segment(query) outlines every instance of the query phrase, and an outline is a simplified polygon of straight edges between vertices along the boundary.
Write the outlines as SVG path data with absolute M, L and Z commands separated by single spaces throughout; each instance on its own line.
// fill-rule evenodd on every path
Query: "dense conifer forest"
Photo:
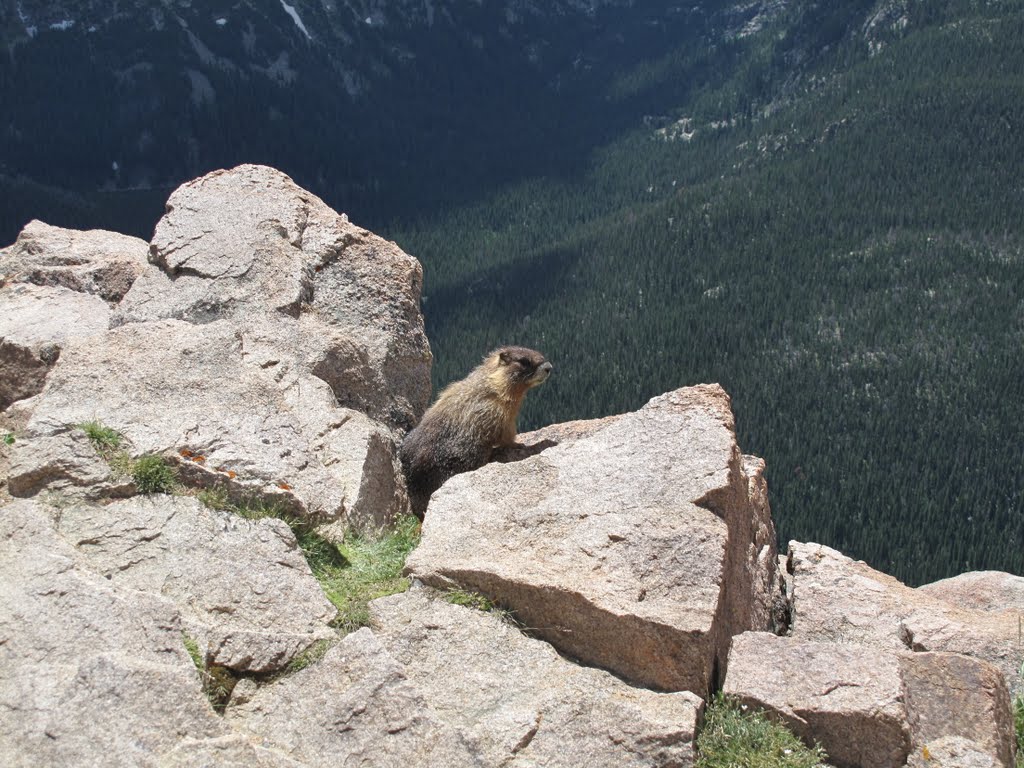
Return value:
M 172 160 L 189 155 L 173 125 L 146 151 L 167 153 L 162 179 L 244 161 L 273 163 L 359 223 L 394 239 L 425 264 L 424 310 L 435 358 L 435 386 L 460 378 L 494 345 L 513 342 L 540 348 L 557 366 L 551 381 L 528 398 L 520 428 L 632 410 L 666 389 L 717 381 L 732 395 L 741 449 L 764 457 L 779 538 L 823 542 L 915 585 L 970 569 L 1024 570 L 1024 0 L 857 0 L 843 3 L 790 2 L 764 23 L 723 35 L 712 13 L 662 24 L 625 24 L 631 9 L 615 8 L 593 23 L 608 39 L 635 39 L 637 47 L 566 64 L 579 80 L 552 84 L 524 71 L 503 70 L 502 49 L 492 50 L 482 65 L 468 50 L 443 53 L 463 63 L 449 71 L 419 42 L 420 75 L 395 90 L 410 125 L 355 129 L 348 113 L 326 106 L 316 83 L 280 87 L 298 104 L 317 103 L 281 142 L 266 121 L 255 128 L 243 117 L 254 95 L 229 82 L 216 82 L 223 110 L 199 109 L 180 118 L 217 136 L 177 170 Z M 61 187 L 60 169 L 48 175 L 0 174 L 0 225 L 11 236 L 30 215 L 68 226 L 101 226 L 148 236 L 170 189 L 90 191 L 86 136 L 68 148 L 67 172 L 82 183 Z M 21 57 L 0 88 L 30 98 L 21 79 L 32 63 Z M 443 82 L 470 95 L 438 106 L 429 85 Z
M 721 382 L 732 395 L 741 447 L 767 459 L 771 501 L 781 539 L 823 542 L 914 584 L 972 569 L 1024 570 L 1024 71 L 1024 4 L 911 4 L 905 33 L 886 35 L 873 54 L 859 28 L 824 42 L 846 20 L 784 19 L 785 34 L 772 29 L 701 61 L 683 50 L 612 85 L 623 90 L 715 70 L 732 74 L 706 83 L 684 111 L 649 119 L 627 137 L 604 148 L 573 178 L 535 178 L 441 217 L 409 222 L 389 233 L 426 264 L 425 308 L 438 385 L 462 376 L 487 348 L 506 341 L 536 346 L 556 363 L 555 377 L 526 404 L 525 427 L 634 409 L 661 391 L 696 382 Z M 797 45 L 808 59 L 798 71 L 784 64 Z

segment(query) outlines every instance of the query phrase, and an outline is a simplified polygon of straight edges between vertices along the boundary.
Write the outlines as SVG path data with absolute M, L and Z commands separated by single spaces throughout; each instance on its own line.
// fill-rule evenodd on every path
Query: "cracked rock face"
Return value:
M 1020 612 L 1010 603 L 997 610 L 973 610 L 968 602 L 958 600 L 955 592 L 937 587 L 915 589 L 825 546 L 791 541 L 787 566 L 792 575 L 792 637 L 804 640 L 871 645 L 880 648 L 959 653 L 990 662 L 1001 671 L 1011 692 L 1019 689 L 1020 646 L 1019 642 Z M 1017 584 L 1009 577 L 1011 587 Z
M 49 510 L 31 501 L 19 501 L 0 507 L 0 582 L 3 586 L 0 614 L 0 752 L 10 766 L 69 765 L 157 766 L 160 754 L 173 748 L 186 733 L 197 739 L 220 736 L 228 731 L 202 695 L 196 670 L 182 643 L 182 622 L 174 603 L 158 595 L 141 593 L 112 583 L 80 562 L 75 550 L 53 530 Z
M 241 334 L 273 339 L 272 358 L 325 380 L 341 406 L 358 410 L 390 426 L 410 428 L 424 411 L 430 397 L 430 353 L 419 308 L 423 272 L 418 262 L 393 244 L 353 224 L 283 174 L 265 166 L 244 165 L 228 171 L 216 171 L 180 187 L 169 197 L 167 214 L 158 223 L 151 246 L 151 260 L 158 268 L 147 271 L 117 308 L 114 324 L 174 318 L 200 325 L 223 319 L 231 321 Z
M 0 257 L 7 283 L 0 297 L 16 310 L 0 320 L 0 359 L 14 372 L 0 383 L 0 409 L 17 400 L 27 425 L 10 451 L 10 493 L 24 497 L 55 491 L 85 498 L 130 493 L 73 435 L 75 425 L 94 420 L 123 434 L 132 458 L 152 452 L 176 464 L 187 485 L 224 488 L 233 498 L 259 497 L 319 524 L 326 535 L 338 538 L 349 528 L 377 529 L 409 510 L 396 447 L 402 430 L 412 426 L 426 407 L 430 393 L 430 353 L 419 308 L 422 273 L 419 263 L 392 243 L 354 225 L 272 167 L 248 165 L 208 174 L 175 190 L 151 244 L 105 232 L 78 233 L 33 222 Z
M 434 587 L 456 586 L 480 592 L 511 611 L 537 635 L 574 658 L 612 671 L 633 682 L 663 690 L 688 690 L 703 695 L 709 690 L 716 661 L 723 664 L 730 634 L 769 625 L 775 583 L 774 529 L 752 481 L 735 441 L 728 397 L 717 385 L 679 390 L 654 399 L 639 411 L 604 423 L 521 461 L 492 465 L 453 478 L 433 495 L 420 546 L 409 557 L 406 571 Z
M 402 666 L 409 680 L 421 691 L 430 709 L 462 737 L 482 765 L 615 768 L 693 765 L 694 735 L 704 702 L 690 692 L 660 693 L 631 687 L 609 673 L 575 664 L 558 655 L 549 644 L 528 637 L 497 615 L 450 604 L 441 599 L 428 599 L 421 589 L 373 601 L 371 611 L 374 629 L 386 649 Z
M 213 512 L 192 498 L 159 496 L 128 499 L 107 505 L 77 505 L 61 511 L 58 530 L 77 549 L 81 559 L 113 584 L 173 600 L 180 610 L 185 631 L 196 641 L 206 663 L 241 672 L 261 674 L 279 670 L 313 643 L 336 637 L 326 624 L 337 614 L 311 573 L 290 529 L 280 519 L 247 520 L 226 512 Z
M 751 707 L 768 711 L 808 743 L 820 742 L 829 756 L 829 763 L 841 768 L 899 768 L 914 756 L 942 753 L 952 742 L 983 757 L 993 765 L 1012 767 L 1014 734 L 1008 689 L 999 670 L 989 663 L 963 655 L 944 653 L 917 653 L 854 643 L 814 642 L 750 631 L 734 638 L 723 691 Z
M 0 283 L 30 283 L 42 286 L 62 287 L 74 292 L 92 295 L 112 304 L 120 301 L 147 267 L 148 244 L 143 240 L 113 232 L 100 230 L 80 231 L 51 226 L 34 219 L 26 225 L 13 245 L 0 251 Z

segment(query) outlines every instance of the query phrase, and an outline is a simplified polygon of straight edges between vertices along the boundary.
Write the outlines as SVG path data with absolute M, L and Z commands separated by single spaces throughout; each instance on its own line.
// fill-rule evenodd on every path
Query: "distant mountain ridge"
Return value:
M 350 201 L 384 210 L 415 209 L 422 199 L 439 195 L 470 199 L 459 187 L 515 177 L 527 165 L 542 171 L 544 164 L 608 138 L 622 125 L 599 91 L 608 77 L 689 39 L 712 38 L 753 25 L 780 5 L 778 0 L 734 6 L 720 2 L 688 7 L 675 3 L 638 4 L 630 0 L 474 3 L 433 0 L 391 3 L 262 0 L 217 4 L 140 0 L 118 3 L 5 0 L 0 4 L 0 34 L 8 56 L 0 78 L 0 100 L 13 105 L 0 126 L 6 140 L 0 154 L 0 175 L 76 192 L 169 188 L 204 171 L 257 160 L 282 168 L 344 208 Z M 3 221 L 4 240 L 12 238 L 23 221 Z

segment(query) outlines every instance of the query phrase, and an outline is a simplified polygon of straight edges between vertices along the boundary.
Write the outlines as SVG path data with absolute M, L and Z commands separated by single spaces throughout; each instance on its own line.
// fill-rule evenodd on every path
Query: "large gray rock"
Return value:
M 338 538 L 350 527 L 375 530 L 409 509 L 396 448 L 402 430 L 415 424 L 430 396 L 430 353 L 419 308 L 422 274 L 419 263 L 396 246 L 354 225 L 275 169 L 252 165 L 210 174 L 180 187 L 170 198 L 151 245 L 105 232 L 77 233 L 32 222 L 0 257 L 4 303 L 12 308 L 0 325 L 0 409 L 17 400 L 22 411 L 35 413 L 11 458 L 11 494 L 26 497 L 48 489 L 92 499 L 132 491 L 83 452 L 73 437 L 73 425 L 94 420 L 125 434 L 131 454 L 158 453 L 178 463 L 182 478 L 191 485 L 224 487 L 236 498 L 255 495 L 323 526 L 324 534 Z M 74 334 L 84 348 L 54 364 L 64 345 L 61 333 Z M 89 291 L 118 304 L 113 312 Z M 54 365 L 61 373 L 42 393 Z M 20 286 L 20 280 L 64 287 Z
M 304 768 L 311 764 L 297 761 L 279 751 L 251 743 L 244 737 L 237 734 L 204 739 L 183 739 L 174 749 L 162 756 L 159 768 Z
M 379 526 L 408 508 L 392 433 L 362 414 L 338 407 L 327 385 L 317 377 L 294 375 L 290 386 L 282 388 L 273 366 L 256 364 L 237 329 L 224 320 L 197 327 L 177 319 L 127 325 L 92 338 L 89 344 L 70 347 L 50 376 L 45 391 L 36 398 L 32 417 L 12 450 L 10 488 L 12 495 L 29 496 L 46 489 L 90 492 L 88 478 L 103 470 L 94 462 L 84 465 L 82 437 L 72 425 L 95 420 L 123 434 L 132 455 L 161 454 L 179 465 L 184 481 L 197 486 L 222 486 L 235 495 L 256 494 L 314 520 L 343 521 L 365 527 Z
M 57 361 L 63 348 L 72 339 L 86 337 L 105 331 L 109 324 L 111 312 L 106 302 L 95 296 L 58 287 L 14 283 L 6 286 L 0 283 L 0 399 L 0 410 L 4 410 L 13 402 L 31 397 L 41 391 L 51 368 Z
M 163 496 L 139 497 L 106 505 L 77 505 L 61 511 L 58 531 L 79 550 L 82 560 L 116 585 L 172 599 L 181 611 L 184 630 L 196 641 L 206 662 L 240 672 L 267 673 L 280 669 L 315 642 L 336 637 L 326 624 L 337 614 L 313 576 L 290 528 L 276 518 L 250 521 L 228 513 L 208 510 L 193 498 Z
M 559 656 L 549 644 L 528 637 L 495 615 L 427 598 L 420 589 L 371 602 L 371 619 L 382 643 L 400 664 L 438 717 L 460 734 L 482 765 L 567 767 L 691 766 L 694 759 L 694 733 L 704 703 L 692 692 L 658 693 L 629 686 L 604 671 L 579 666 Z
M 492 463 L 475 472 L 456 476 L 434 494 L 420 545 L 410 556 L 406 571 L 436 587 L 459 586 L 481 592 L 512 611 L 534 633 L 567 654 L 647 686 L 707 694 L 717 659 L 723 665 L 730 635 L 750 628 L 769 628 L 775 588 L 774 530 L 756 480 L 745 471 L 761 471 L 757 463 L 745 462 L 736 445 L 728 396 L 716 385 L 679 390 L 654 399 L 639 411 L 602 424 L 599 429 L 514 463 Z
M 45 436 L 30 437 L 27 425 L 21 429 L 14 445 L 10 446 L 10 465 L 8 469 L 8 482 L 10 493 L 17 497 L 30 497 L 42 491 L 70 498 L 97 499 L 128 496 L 136 491 L 130 479 L 121 476 L 97 451 L 84 432 L 73 423 L 65 424 L 49 424 Z
M 790 542 L 787 568 L 792 573 L 792 621 L 790 632 L 794 638 L 822 642 L 859 643 L 883 648 L 959 653 L 988 661 L 1000 669 L 1011 692 L 1019 686 L 1020 647 L 1019 643 L 1020 613 L 1015 610 L 996 612 L 960 608 L 925 591 L 911 588 L 892 578 L 821 544 Z
M 118 309 L 115 324 L 174 318 L 197 324 L 229 319 L 248 343 L 252 330 L 278 340 L 273 353 L 278 365 L 295 367 L 328 383 L 341 406 L 358 410 L 395 427 L 410 428 L 424 411 L 430 396 L 430 353 L 419 308 L 423 272 L 418 262 L 393 244 L 351 223 L 279 171 L 264 166 L 244 165 L 228 171 L 217 171 L 177 188 L 168 201 L 166 214 L 157 225 L 152 244 L 152 260 L 157 267 L 137 281 Z
M 108 302 L 116 303 L 126 294 L 138 276 L 147 269 L 149 245 L 143 240 L 113 232 L 100 230 L 80 231 L 51 226 L 34 219 L 24 227 L 14 244 L 0 251 L 0 286 L 5 282 L 25 282 L 49 286 L 60 286 L 76 292 L 93 294 Z
M 262 745 L 311 766 L 366 765 L 421 767 L 425 768 L 487 766 L 472 755 L 460 736 L 433 712 L 420 692 L 368 628 L 349 635 L 330 649 L 318 663 L 261 688 L 239 704 L 230 703 L 224 715 L 228 723 Z
M 901 655 L 901 668 L 907 712 L 916 754 L 940 750 L 939 745 L 955 739 L 969 742 L 973 751 L 986 755 L 996 766 L 1014 766 L 1015 736 L 1008 689 L 1002 675 L 997 668 L 986 662 L 959 654 L 925 652 Z
M 195 668 L 183 645 L 181 620 L 173 604 L 164 598 L 123 588 L 77 564 L 75 551 L 54 532 L 47 509 L 29 500 L 0 506 L 0 583 L 4 592 L 0 604 L 0 750 L 6 766 L 157 766 L 163 753 L 172 750 L 186 734 L 195 739 L 220 737 L 228 731 L 202 694 Z
M 996 571 L 979 571 L 965 573 L 918 587 L 919 591 L 962 608 L 999 613 L 1010 610 L 1024 614 L 1024 577 Z
M 723 691 L 747 705 L 770 712 L 808 743 L 820 742 L 829 756 L 829 762 L 841 768 L 897 768 L 904 765 L 911 746 L 911 736 L 904 706 L 898 655 L 856 645 L 802 642 L 766 633 L 751 632 L 734 637 Z
M 817 643 L 753 632 L 734 637 L 723 691 L 747 705 L 767 711 L 782 721 L 808 743 L 820 742 L 828 754 L 830 763 L 842 768 L 898 768 L 914 756 L 940 752 L 953 743 L 1004 768 L 1012 767 L 1014 734 L 1008 691 L 1000 671 L 987 662 L 957 654 L 909 652 L 848 643 Z

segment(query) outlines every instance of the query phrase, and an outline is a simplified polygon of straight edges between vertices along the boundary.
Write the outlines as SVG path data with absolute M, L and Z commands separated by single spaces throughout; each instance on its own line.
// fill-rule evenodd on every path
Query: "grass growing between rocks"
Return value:
M 279 505 L 256 498 L 234 501 L 223 490 L 204 490 L 196 497 L 209 508 L 228 511 L 248 519 L 277 518 L 284 520 L 292 530 L 310 568 L 328 598 L 340 613 L 331 625 L 346 634 L 369 624 L 368 603 L 373 599 L 405 591 L 410 583 L 402 574 L 406 558 L 419 541 L 419 522 L 413 515 L 400 519 L 392 530 L 373 536 L 349 535 L 343 544 L 335 544 L 319 534 L 304 521 L 296 518 Z
M 475 591 L 458 588 L 453 588 L 443 592 L 443 599 L 447 602 L 491 614 L 528 637 L 538 637 L 533 631 L 519 620 L 517 616 L 510 610 L 496 603 L 485 595 Z
M 703 727 L 697 739 L 698 758 L 695 768 L 814 768 L 825 765 L 827 756 L 820 746 L 814 749 L 809 748 L 784 726 L 773 722 L 762 713 L 751 711 L 719 693 L 709 703 Z
M 490 612 L 498 610 L 496 605 L 487 597 L 480 593 L 456 588 L 451 589 L 444 593 L 444 599 L 451 604 L 462 606 L 485 612 Z
M 298 538 L 311 568 L 331 602 L 339 609 L 339 615 L 331 624 L 346 633 L 367 625 L 369 621 L 368 603 L 374 599 L 408 590 L 409 582 L 402 574 L 406 558 L 419 541 L 419 521 L 412 515 L 399 519 L 393 530 L 386 531 L 377 536 L 363 536 L 353 535 L 337 548 L 309 531 Z M 329 552 L 333 548 L 340 556 L 339 560 Z
M 97 452 L 109 460 L 114 452 L 118 450 L 123 444 L 123 436 L 115 430 L 96 421 L 90 421 L 76 425 L 90 440 Z
M 207 666 L 195 639 L 185 633 L 181 633 L 184 646 L 195 666 L 201 682 L 203 692 L 216 712 L 223 713 L 237 680 L 235 676 L 228 670 L 222 667 L 214 666 Z
M 227 511 L 249 520 L 257 520 L 271 517 L 285 520 L 294 529 L 292 522 L 289 518 L 283 505 L 254 496 L 234 500 L 224 489 L 215 489 L 203 489 L 196 494 L 196 498 L 208 508 L 220 511 Z
M 335 641 L 329 640 L 320 640 L 292 659 L 283 670 L 283 674 L 292 674 L 302 670 L 315 664 L 321 660 Z
M 1024 693 L 1017 695 L 1013 702 L 1013 711 L 1017 750 L 1015 762 L 1015 768 L 1024 768 Z
M 138 492 L 143 494 L 174 493 L 180 490 L 176 473 L 169 463 L 161 456 L 148 454 L 133 460 L 125 447 L 125 439 L 119 432 L 96 421 L 90 421 L 74 425 L 86 435 L 99 455 L 104 458 L 115 473 L 123 477 L 131 477 Z

